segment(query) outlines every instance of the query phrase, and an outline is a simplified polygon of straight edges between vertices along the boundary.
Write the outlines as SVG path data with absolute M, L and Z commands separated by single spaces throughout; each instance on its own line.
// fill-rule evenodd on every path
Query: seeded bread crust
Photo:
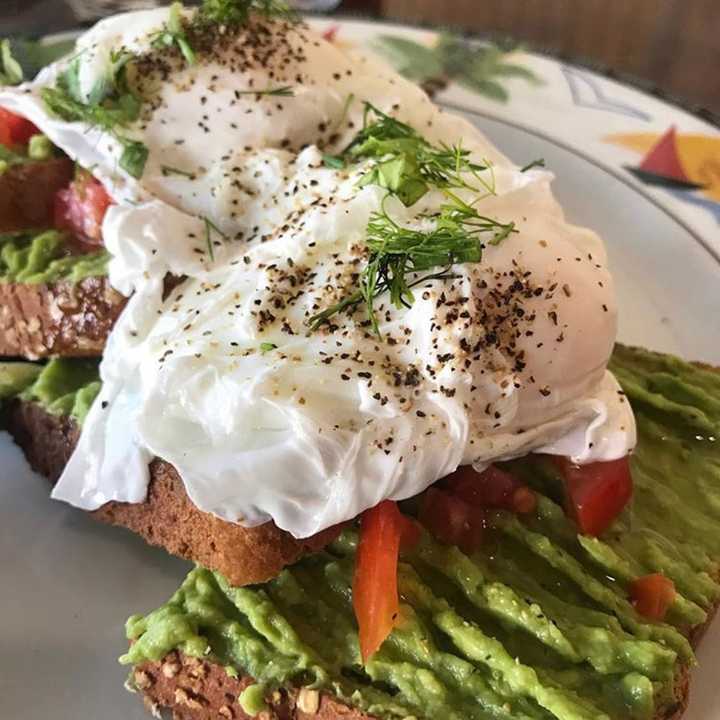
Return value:
M 0 283 L 0 357 L 20 357 L 32 360 L 50 357 L 100 357 L 109 333 L 126 303 L 126 298 L 112 288 L 105 277 L 90 277 L 76 283 L 65 281 L 47 284 Z
M 128 686 L 142 693 L 145 706 L 155 717 L 160 717 L 160 709 L 171 708 L 174 720 L 376 720 L 371 716 L 343 704 L 329 694 L 307 689 L 290 688 L 278 690 L 269 698 L 268 709 L 254 718 L 244 712 L 238 702 L 238 698 L 244 689 L 254 682 L 248 677 L 231 678 L 222 666 L 174 651 L 158 662 L 149 662 L 135 667 Z
M 147 500 L 142 503 L 134 504 L 111 502 L 91 513 L 97 520 L 126 528 L 141 535 L 148 543 L 162 547 L 170 553 L 185 558 L 222 573 L 235 586 L 264 582 L 276 576 L 284 567 L 297 561 L 306 553 L 320 550 L 336 537 L 339 530 L 333 527 L 307 539 L 297 540 L 270 522 L 255 528 L 246 528 L 201 511 L 188 498 L 181 479 L 173 466 L 157 458 L 151 465 Z M 50 415 L 37 403 L 15 400 L 8 408 L 6 414 L 6 428 L 24 452 L 31 466 L 54 483 L 58 479 L 79 438 L 79 428 L 72 418 Z
M 51 226 L 53 221 L 55 195 L 57 191 L 69 185 L 73 178 L 74 170 L 74 163 L 67 158 L 56 158 L 43 161 L 30 162 L 12 166 L 0 175 L 0 233 L 31 229 L 44 229 Z

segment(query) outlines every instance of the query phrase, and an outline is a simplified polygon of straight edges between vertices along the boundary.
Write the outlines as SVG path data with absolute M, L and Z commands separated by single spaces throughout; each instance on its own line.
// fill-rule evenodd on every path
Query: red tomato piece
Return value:
M 435 488 L 430 488 L 423 498 L 420 510 L 420 521 L 436 539 L 443 543 L 457 546 L 468 554 L 475 552 L 482 544 L 485 517 L 482 509 L 472 506 L 459 497 Z
M 353 582 L 353 605 L 358 624 L 360 646 L 363 662 L 367 661 L 379 648 L 392 630 L 399 612 L 399 602 L 397 582 L 397 566 L 403 525 L 402 516 L 395 502 L 385 501 L 361 514 L 360 535 Z
M 662 574 L 657 573 L 638 578 L 629 585 L 629 594 L 638 613 L 651 620 L 662 621 L 675 600 L 676 594 L 674 583 Z
M 420 528 L 414 520 L 406 516 L 401 514 L 401 528 L 400 549 L 404 552 L 410 552 L 416 547 L 420 540 L 421 534 Z
M 40 133 L 39 129 L 30 121 L 3 108 L 0 108 L 0 143 L 7 146 L 18 145 L 26 145 L 32 136 Z
M 450 476 L 447 481 L 450 492 L 459 497 L 471 506 L 481 508 L 505 509 L 522 514 L 533 512 L 537 504 L 535 493 L 510 474 L 492 465 L 479 474 L 470 466 L 463 466 Z
M 532 514 L 537 508 L 537 496 L 531 489 L 525 486 L 521 486 L 516 488 L 511 498 L 511 509 L 518 514 Z
M 614 461 L 593 463 L 581 466 L 573 464 L 566 458 L 556 459 L 565 481 L 568 511 L 576 520 L 582 533 L 587 535 L 598 536 L 606 530 L 624 509 L 632 497 L 633 486 L 628 456 Z
M 112 201 L 102 184 L 86 172 L 82 170 L 76 177 L 69 187 L 58 191 L 55 200 L 55 228 L 71 231 L 78 238 L 90 244 L 102 245 L 102 237 L 101 228 L 104 217 Z

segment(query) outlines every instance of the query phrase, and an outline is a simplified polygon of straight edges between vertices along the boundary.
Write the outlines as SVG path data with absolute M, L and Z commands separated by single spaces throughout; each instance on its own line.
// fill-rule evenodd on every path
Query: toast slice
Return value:
M 67 279 L 49 283 L 0 283 L 0 357 L 21 358 L 32 360 L 54 357 L 101 357 L 109 333 L 128 300 L 111 287 L 106 277 L 85 277 L 77 283 Z
M 321 550 L 340 532 L 332 527 L 308 539 L 298 540 L 270 523 L 253 528 L 246 528 L 201 511 L 189 500 L 177 471 L 169 463 L 156 459 L 150 467 L 150 482 L 146 501 L 138 504 L 110 502 L 92 513 L 93 517 L 105 523 L 126 528 L 142 536 L 148 543 L 162 547 L 168 552 L 219 571 L 234 585 L 262 582 L 276 576 L 286 565 L 294 563 L 306 553 Z M 80 430 L 77 420 L 72 417 L 54 414 L 37 402 L 15 399 L 5 412 L 5 427 L 25 454 L 32 468 L 55 483 L 60 476 L 76 444 Z
M 32 229 L 42 229 L 53 226 L 54 202 L 57 191 L 69 185 L 74 176 L 74 163 L 67 157 L 25 162 L 10 166 L 0 176 L 0 233 L 4 233 Z
M 46 160 L 24 162 L 10 166 L 0 177 L 0 357 L 21 358 L 33 360 L 49 357 L 95 357 L 101 355 L 109 332 L 126 303 L 126 299 L 111 287 L 106 276 L 107 253 L 100 247 L 88 244 L 70 234 L 46 230 L 54 225 L 54 203 L 58 191 L 68 186 L 73 179 L 74 165 L 68 158 L 51 158 Z

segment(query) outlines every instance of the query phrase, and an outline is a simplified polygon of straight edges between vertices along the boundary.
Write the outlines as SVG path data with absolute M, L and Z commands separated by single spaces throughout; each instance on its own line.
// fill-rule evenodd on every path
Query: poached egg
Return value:
M 636 444 L 633 415 L 607 365 L 616 335 L 617 307 L 603 243 L 595 233 L 568 223 L 551 190 L 552 175 L 544 170 L 520 171 L 468 122 L 436 107 L 422 91 L 377 60 L 333 46 L 304 25 L 256 18 L 236 33 L 220 27 L 191 66 L 179 56 L 156 58 L 149 46 L 169 15 L 163 9 L 122 15 L 102 21 L 78 41 L 80 89 L 89 95 L 109 66 L 111 54 L 121 48 L 145 56 L 131 80 L 147 100 L 140 119 L 126 132 L 150 150 L 144 173 L 137 180 L 118 167 L 119 141 L 100 130 L 49 115 L 41 99 L 42 88 L 54 85 L 69 61 L 49 67 L 34 83 L 0 92 L 0 105 L 29 118 L 61 148 L 100 179 L 115 200 L 102 225 L 113 287 L 132 297 L 110 336 L 101 365 L 103 388 L 86 419 L 78 446 L 52 496 L 91 510 L 109 501 L 142 502 L 147 494 L 149 460 L 157 455 L 177 467 L 191 500 L 202 510 L 250 527 L 270 520 L 300 538 L 354 517 L 382 500 L 412 497 L 465 463 L 478 468 L 535 451 L 565 455 L 580 463 L 617 459 Z M 481 262 L 456 264 L 446 276 L 418 283 L 411 308 L 396 308 L 385 294 L 375 299 L 381 337 L 373 333 L 362 306 L 313 331 L 309 319 L 354 291 L 367 260 L 366 228 L 373 213 L 385 212 L 401 227 L 428 231 L 447 197 L 433 189 L 409 209 L 375 185 L 358 185 L 370 161 L 345 168 L 326 167 L 322 154 L 345 148 L 362 126 L 365 101 L 414 128 L 432 144 L 460 144 L 481 165 L 489 192 L 476 205 L 483 215 L 515 225 L 517 231 L 495 246 L 487 241 Z M 167 293 L 167 273 L 186 279 Z M 465 188 L 457 193 L 468 203 L 478 196 Z

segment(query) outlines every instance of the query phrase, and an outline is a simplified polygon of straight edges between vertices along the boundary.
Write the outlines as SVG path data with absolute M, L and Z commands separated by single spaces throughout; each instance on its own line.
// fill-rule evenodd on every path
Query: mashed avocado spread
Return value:
M 0 283 L 12 282 L 29 284 L 48 283 L 64 280 L 75 283 L 89 277 L 105 276 L 107 272 L 107 264 L 110 257 L 106 250 L 85 254 L 68 255 L 66 251 L 66 237 L 60 232 L 53 229 L 40 233 L 24 232 L 0 234 Z
M 101 387 L 99 377 L 97 360 L 53 359 L 44 365 L 26 362 L 0 362 L 0 401 L 16 397 L 26 401 L 38 402 L 51 414 L 69 416 L 81 424 Z
M 498 512 L 484 549 L 472 558 L 425 535 L 416 550 L 402 558 L 399 574 L 403 622 L 363 668 L 351 602 L 351 582 L 357 533 L 349 528 L 327 551 L 307 558 L 264 585 L 233 589 L 219 574 L 197 567 L 169 602 L 148 615 L 129 618 L 126 633 L 134 643 L 120 661 L 129 665 L 159 659 L 175 648 L 195 657 L 209 657 L 225 666 L 229 674 L 249 674 L 258 684 L 239 698 L 247 712 L 263 710 L 262 696 L 287 683 L 323 689 L 380 718 L 568 720 L 644 719 L 673 708 L 676 673 L 696 662 L 685 634 L 706 619 L 708 610 L 720 599 L 717 560 L 720 556 L 720 417 L 720 375 L 668 356 L 618 346 L 611 364 L 638 416 L 639 444 L 633 459 L 634 505 L 600 538 L 581 536 L 562 510 L 559 480 L 551 464 L 535 456 L 507 464 L 537 490 L 540 500 L 536 516 L 529 520 Z M 679 593 L 664 623 L 650 623 L 637 614 L 625 591 L 629 580 L 658 571 L 673 579 Z

